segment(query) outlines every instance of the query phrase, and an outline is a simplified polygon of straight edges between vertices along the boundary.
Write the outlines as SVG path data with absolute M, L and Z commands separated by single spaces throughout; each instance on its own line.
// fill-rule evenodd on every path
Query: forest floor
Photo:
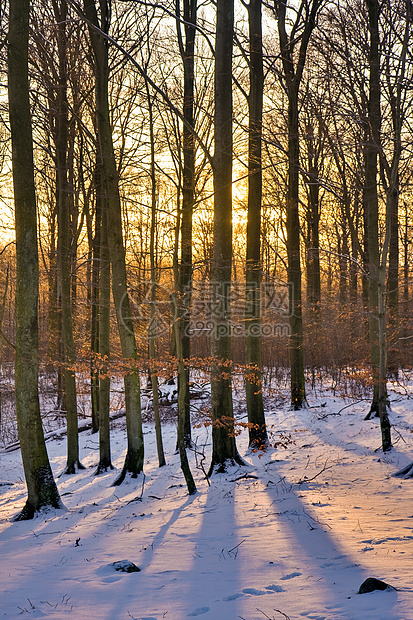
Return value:
M 176 431 L 174 422 L 164 423 L 163 434 L 168 465 L 158 469 L 153 424 L 145 422 L 145 474 L 118 487 L 111 486 L 117 472 L 94 476 L 98 455 L 98 437 L 87 431 L 80 434 L 80 455 L 86 469 L 71 476 L 61 476 L 57 482 L 66 509 L 48 512 L 29 522 L 11 522 L 11 518 L 22 508 L 26 495 L 20 452 L 0 450 L 0 618 L 42 618 L 88 620 L 178 620 L 198 616 L 206 620 L 300 620 L 413 620 L 413 481 L 391 476 L 413 459 L 413 384 L 390 387 L 394 448 L 384 456 L 380 449 L 380 430 L 377 420 L 364 421 L 369 402 L 340 398 L 327 388 L 308 393 L 308 408 L 298 412 L 290 411 L 286 401 L 267 398 L 267 418 L 273 443 L 285 443 L 262 453 L 248 453 L 246 430 L 237 437 L 237 444 L 247 466 L 213 477 L 209 485 L 200 465 L 200 456 L 190 455 L 198 493 L 188 497 L 175 451 Z M 118 471 L 123 465 L 126 443 L 123 419 L 113 421 L 112 446 L 114 464 Z M 47 445 L 54 472 L 57 476 L 65 466 L 65 436 L 49 440 Z M 369 576 L 384 580 L 395 589 L 358 595 L 359 585 Z M 210 428 L 195 428 L 193 435 L 208 467 L 210 452 Z M 116 571 L 112 563 L 124 560 L 132 561 L 141 572 L 127 573 Z M 239 419 L 246 418 L 241 398 L 236 407 Z

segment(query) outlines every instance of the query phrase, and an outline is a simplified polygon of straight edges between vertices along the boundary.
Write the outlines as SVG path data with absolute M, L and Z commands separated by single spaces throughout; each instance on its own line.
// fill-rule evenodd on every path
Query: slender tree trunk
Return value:
M 377 179 L 378 173 L 378 158 L 381 146 L 380 71 L 380 45 L 379 24 L 380 4 L 378 0 L 366 0 L 370 38 L 369 63 L 368 140 L 365 147 L 365 185 L 364 198 L 367 211 L 369 262 L 369 292 L 370 318 L 369 325 L 371 357 L 373 376 L 373 400 L 368 418 L 375 412 L 380 418 L 383 451 L 391 450 L 391 435 L 387 407 L 387 391 L 386 386 L 387 372 L 386 313 L 385 291 L 388 255 L 391 233 L 391 194 L 387 192 L 386 207 L 386 232 L 382 252 L 380 253 L 378 226 L 379 219 Z
M 213 363 L 211 371 L 212 437 L 212 458 L 209 475 L 216 471 L 225 471 L 228 465 L 242 462 L 237 450 L 235 441 L 231 377 L 231 349 L 230 296 L 232 257 L 232 59 L 234 4 L 233 0 L 217 0 L 217 14 L 215 60 L 215 117 L 214 136 L 215 142 L 214 165 L 214 239 L 213 246 L 212 283 L 216 297 L 213 301 L 215 317 L 215 324 L 211 336 L 211 348 Z
M 251 0 L 248 7 L 249 18 L 250 61 L 249 126 L 248 200 L 247 240 L 246 257 L 246 307 L 245 311 L 246 325 L 245 350 L 246 372 L 246 398 L 249 427 L 249 445 L 253 448 L 258 448 L 268 443 L 265 420 L 262 390 L 261 327 L 261 274 L 262 270 L 261 257 L 261 213 L 262 191 L 262 118 L 264 82 L 262 48 L 262 0 Z
M 172 311 L 173 317 L 173 328 L 172 332 L 175 344 L 174 345 L 175 354 L 178 359 L 178 405 L 177 412 L 178 416 L 177 435 L 177 451 L 179 452 L 181 468 L 185 478 L 189 495 L 196 493 L 196 486 L 191 472 L 187 455 L 187 444 L 185 438 L 185 390 L 184 386 L 186 373 L 183 355 L 182 338 L 182 334 L 184 323 L 183 319 L 184 315 L 185 302 L 179 293 L 180 289 L 179 279 L 180 277 L 180 272 L 178 264 L 178 257 L 180 222 L 180 211 L 178 206 L 178 214 L 175 232 L 175 238 L 173 259 L 174 291 L 171 296 Z
M 48 348 L 47 352 L 49 371 L 56 371 L 57 386 L 56 401 L 56 409 L 61 410 L 66 410 L 65 400 L 63 370 L 62 316 L 61 309 L 61 297 L 58 282 L 57 236 L 57 228 L 58 200 L 56 200 L 56 204 L 51 213 L 49 222 L 50 226 L 49 266 L 48 289 Z
M 99 319 L 100 297 L 99 293 L 101 285 L 100 280 L 102 216 L 102 204 L 104 201 L 104 191 L 101 166 L 101 162 L 97 162 L 95 172 L 95 229 L 92 244 L 91 288 L 91 345 L 92 357 L 90 373 L 91 385 L 92 432 L 95 433 L 99 431 L 99 399 L 100 395 L 99 384 L 99 372 L 96 365 L 100 351 L 99 343 L 100 339 L 99 328 L 100 321 Z
M 339 258 L 338 256 L 339 270 L 339 303 L 341 307 L 345 307 L 347 305 L 348 289 L 348 258 L 349 254 L 348 237 L 345 218 L 343 216 L 340 225 L 340 230 L 337 226 L 338 246 L 338 250 Z
M 314 125 L 311 118 L 306 124 L 305 139 L 307 147 L 307 171 L 304 177 L 307 185 L 307 200 L 306 213 L 307 235 L 306 261 L 307 273 L 307 327 L 312 357 L 313 372 L 316 366 L 320 364 L 320 357 L 322 353 L 321 310 L 321 286 L 320 263 L 320 237 L 319 232 L 320 210 L 320 186 L 317 150 L 315 146 L 316 140 L 314 133 Z
M 113 468 L 111 460 L 110 435 L 110 314 L 110 260 L 108 238 L 108 211 L 105 198 L 102 196 L 101 233 L 99 295 L 99 311 L 98 315 L 99 325 L 99 351 L 101 366 L 98 383 L 99 389 L 99 463 L 96 471 L 96 475 Z
M 368 223 L 368 215 L 366 205 L 365 187 L 363 186 L 362 200 L 363 220 L 363 250 L 361 258 L 362 258 L 363 269 L 364 273 L 362 279 L 362 301 L 364 313 L 364 333 L 370 347 L 369 318 L 369 246 Z M 367 142 L 367 136 L 365 136 L 364 143 L 365 145 Z
M 378 274 L 378 284 L 377 288 L 378 294 L 378 334 L 379 356 L 377 409 L 380 420 L 383 452 L 391 449 L 392 445 L 391 438 L 391 427 L 388 415 L 387 398 L 387 363 L 386 310 L 386 281 L 387 263 L 389 248 L 391 237 L 391 220 L 392 216 L 390 203 L 391 197 L 388 197 L 386 208 L 386 232 Z
M 49 220 L 49 244 L 48 259 L 49 263 L 48 280 L 48 331 L 47 352 L 48 368 L 49 372 L 53 372 L 55 366 L 58 358 L 58 303 L 57 299 L 58 295 L 57 290 L 57 268 L 56 227 L 57 205 L 52 205 Z
M 370 44 L 369 57 L 370 74 L 369 79 L 369 94 L 367 128 L 367 137 L 364 156 L 365 164 L 364 207 L 366 212 L 369 274 L 369 335 L 373 381 L 373 397 L 370 414 L 378 414 L 379 378 L 379 322 L 378 318 L 379 282 L 379 272 L 380 258 L 378 224 L 378 158 L 380 146 L 380 130 L 381 122 L 380 99 L 380 66 L 379 43 L 379 0 L 366 0 L 369 17 Z
M 407 320 L 410 315 L 409 312 L 410 299 L 409 292 L 409 278 L 410 270 L 409 266 L 410 248 L 410 236 L 409 231 L 410 221 L 407 204 L 405 204 L 405 210 L 403 232 L 403 293 L 402 297 L 403 305 L 403 323 L 402 338 L 403 362 L 406 358 L 406 352 L 408 355 L 408 348 L 407 346 L 409 333 L 407 325 Z
M 305 390 L 303 346 L 302 297 L 300 253 L 299 183 L 299 109 L 298 96 L 304 68 L 308 45 L 320 4 L 320 0 L 314 0 L 309 5 L 305 14 L 298 14 L 293 30 L 299 27 L 303 29 L 301 37 L 291 39 L 286 30 L 286 19 L 287 1 L 279 0 L 276 5 L 283 72 L 288 98 L 288 182 L 286 204 L 287 249 L 288 265 L 288 277 L 290 289 L 290 355 L 291 377 L 291 403 L 293 408 L 299 410 L 305 402 Z M 299 40 L 299 49 L 295 66 L 294 64 L 295 46 Z
M 187 453 L 187 448 L 185 438 L 185 390 L 181 389 L 178 392 L 178 418 L 177 441 L 177 448 L 179 452 L 180 458 L 181 469 L 184 475 L 189 495 L 196 494 L 196 486 L 189 464 Z M 183 315 L 182 300 L 177 294 L 178 286 L 172 296 L 172 303 L 174 322 L 174 332 L 176 344 L 176 352 L 178 359 L 178 385 L 180 386 L 185 380 L 185 375 L 186 371 L 184 363 L 182 341 L 183 322 L 182 317 Z M 177 259 L 174 262 L 174 280 L 177 285 L 179 278 Z
M 21 451 L 28 493 L 26 504 L 17 519 L 29 519 L 42 508 L 62 506 L 49 462 L 44 437 L 40 412 L 38 388 L 38 308 L 39 274 L 37 238 L 37 220 L 34 175 L 32 130 L 29 98 L 28 61 L 29 0 L 10 0 L 8 43 L 8 97 L 11 132 L 16 241 L 16 293 L 15 297 L 16 331 L 15 387 L 16 395 L 16 413 Z
M 166 465 L 163 446 L 159 404 L 159 385 L 154 363 L 156 356 L 156 284 L 155 240 L 156 226 L 156 205 L 157 201 L 156 190 L 155 149 L 154 123 L 153 112 L 153 103 L 147 82 L 146 83 L 146 90 L 149 113 L 149 123 L 150 141 L 151 163 L 150 167 L 151 183 L 151 209 L 150 232 L 150 269 L 151 277 L 150 308 L 150 318 L 148 338 L 149 338 L 149 358 L 155 428 L 158 459 L 159 468 Z
M 314 145 L 314 128 L 311 123 L 307 128 L 308 170 L 307 178 L 308 190 L 307 224 L 308 230 L 307 271 L 307 301 L 309 309 L 313 312 L 312 320 L 319 321 L 321 298 L 320 253 L 319 225 L 320 217 L 320 188 L 319 173 Z
M 357 228 L 349 222 L 351 241 L 351 252 L 352 260 L 350 263 L 350 301 L 354 309 L 356 308 L 358 299 L 358 268 L 357 264 L 358 256 L 359 244 L 357 236 Z M 350 208 L 345 211 L 350 211 Z
M 139 374 L 136 369 L 137 361 L 137 350 L 127 285 L 125 254 L 122 226 L 122 215 L 117 172 L 110 121 L 108 85 L 108 58 L 107 41 L 91 26 L 89 32 L 95 60 L 96 98 L 96 115 L 100 153 L 102 159 L 104 180 L 108 207 L 108 226 L 110 257 L 112 272 L 112 290 L 123 357 L 127 365 L 124 378 L 127 437 L 127 452 L 123 469 L 115 484 L 121 484 L 128 473 L 135 477 L 143 470 L 144 450 L 140 397 L 140 387 Z M 84 0 L 85 14 L 94 27 L 100 28 L 94 0 Z M 102 31 L 107 32 L 109 25 L 109 6 L 106 0 L 100 1 Z
M 290 354 L 291 376 L 291 403 L 294 409 L 299 410 L 305 402 L 305 396 L 304 364 L 303 357 L 303 335 L 301 289 L 300 237 L 299 202 L 298 198 L 299 180 L 299 135 L 298 112 L 298 91 L 294 93 L 294 89 L 290 89 L 288 105 L 288 167 L 287 214 L 286 219 L 287 237 L 288 279 L 291 288 L 290 309 Z
M 396 188 L 389 188 L 391 195 L 389 196 L 391 213 L 391 235 L 389 249 L 389 262 L 387 284 L 389 335 L 389 340 L 390 348 L 388 358 L 388 369 L 391 376 L 397 380 L 399 372 L 399 175 L 397 174 Z
M 75 368 L 75 346 L 73 332 L 71 293 L 71 274 L 72 270 L 71 259 L 70 202 L 69 193 L 67 159 L 68 131 L 67 102 L 67 72 L 66 68 L 67 44 L 66 26 L 67 12 L 67 5 L 65 1 L 59 5 L 55 0 L 54 5 L 54 11 L 58 29 L 58 44 L 59 80 L 57 92 L 57 110 L 55 134 L 56 146 L 56 177 L 58 212 L 58 280 L 60 285 L 62 316 L 62 329 L 64 360 L 64 378 L 67 432 L 67 461 L 64 474 L 74 474 L 77 468 L 83 468 L 79 459 L 78 424 Z
M 9 263 L 7 263 L 5 284 L 4 287 L 4 292 L 2 298 L 2 302 L 0 308 L 0 381 L 3 373 L 2 362 L 3 329 L 3 323 L 6 306 L 9 284 L 9 271 L 10 273 Z M 2 394 L 0 390 L 0 429 L 1 431 L 2 413 Z
M 181 255 L 179 279 L 179 290 L 184 303 L 182 307 L 183 315 L 180 319 L 182 323 L 181 335 L 183 360 L 189 360 L 191 353 L 189 329 L 192 277 L 192 223 L 194 196 L 195 157 L 195 142 L 194 137 L 188 126 L 183 125 L 183 181 L 182 204 L 181 239 Z M 192 128 L 194 124 L 194 92 L 195 82 L 194 73 L 195 59 L 194 55 L 195 47 L 197 0 L 184 0 L 184 9 L 183 16 L 184 22 L 185 44 L 182 40 L 180 21 L 177 21 L 178 39 L 184 70 L 184 97 L 183 114 L 185 119 Z M 178 408 L 181 403 L 185 410 L 184 439 L 187 448 L 191 445 L 190 399 L 189 380 L 189 364 L 184 361 L 185 372 L 179 374 L 180 380 L 178 391 L 182 393 L 178 400 Z M 179 2 L 177 12 L 179 17 Z

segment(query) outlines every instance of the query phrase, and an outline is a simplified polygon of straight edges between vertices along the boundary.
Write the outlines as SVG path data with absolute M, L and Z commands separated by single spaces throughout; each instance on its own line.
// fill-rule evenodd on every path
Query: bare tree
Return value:
M 95 90 L 96 106 L 96 116 L 100 154 L 102 164 L 104 184 L 108 208 L 108 234 L 112 275 L 112 289 L 123 356 L 127 365 L 124 376 L 128 448 L 123 469 L 115 484 L 121 484 L 128 473 L 135 477 L 143 470 L 144 450 L 140 398 L 140 382 L 137 367 L 137 351 L 126 276 L 125 251 L 123 239 L 121 201 L 119 193 L 118 174 L 115 157 L 109 111 L 108 83 L 109 79 L 108 42 L 104 35 L 108 33 L 110 22 L 110 2 L 106 1 L 100 2 L 100 23 L 94 0 L 84 0 L 84 11 L 89 24 L 89 31 L 94 57 L 96 86 Z
M 248 140 L 249 146 L 248 169 L 248 207 L 246 265 L 246 321 L 245 358 L 247 370 L 246 375 L 246 397 L 249 428 L 249 443 L 251 447 L 260 447 L 268 442 L 265 420 L 262 390 L 261 330 L 261 274 L 262 270 L 261 257 L 261 217 L 262 195 L 262 119 L 264 82 L 262 40 L 262 0 L 251 0 L 248 6 L 250 47 L 249 62 L 250 90 L 248 99 L 249 115 L 249 129 Z
M 68 113 L 67 90 L 68 86 L 67 73 L 67 47 L 68 43 L 66 30 L 67 16 L 67 5 L 66 1 L 53 0 L 53 10 L 57 28 L 58 73 L 57 78 L 55 104 L 56 104 L 55 117 L 56 121 L 54 135 L 56 150 L 56 191 L 58 214 L 58 241 L 57 245 L 58 281 L 61 299 L 61 312 L 62 332 L 64 356 L 64 376 L 65 400 L 67 427 L 67 461 L 64 473 L 69 474 L 75 473 L 77 469 L 84 468 L 80 461 L 79 454 L 77 402 L 75 366 L 75 346 L 73 332 L 72 274 L 72 237 L 70 227 L 70 191 L 68 175 Z
M 209 473 L 225 470 L 229 464 L 242 464 L 242 460 L 238 453 L 235 442 L 231 377 L 231 351 L 230 294 L 232 259 L 232 61 L 234 6 L 233 0 L 217 0 L 216 44 L 215 51 L 215 123 L 214 128 L 215 148 L 213 165 L 214 181 L 214 235 L 212 273 L 212 284 L 215 289 L 215 323 L 211 338 L 211 350 L 214 361 L 211 372 L 212 429 L 212 458 Z
M 33 146 L 29 93 L 28 68 L 28 42 L 30 1 L 26 0 L 10 0 L 8 43 L 8 99 L 13 152 L 12 158 L 15 213 L 16 245 L 16 286 L 15 309 L 17 321 L 15 375 L 16 409 L 20 443 L 28 494 L 26 504 L 17 519 L 30 519 L 42 508 L 61 507 L 60 497 L 51 471 L 44 438 L 40 411 L 38 389 L 38 296 L 39 286 L 36 200 L 34 179 Z
M 299 94 L 310 38 L 316 23 L 317 15 L 323 0 L 302 0 L 297 8 L 290 6 L 286 0 L 276 0 L 275 7 L 278 23 L 283 83 L 288 99 L 288 182 L 286 202 L 287 253 L 288 257 L 288 278 L 290 285 L 290 331 L 291 403 L 294 409 L 300 409 L 305 401 L 305 391 L 303 349 L 302 297 L 300 253 L 299 183 Z M 287 12 L 296 14 L 288 32 L 287 23 Z

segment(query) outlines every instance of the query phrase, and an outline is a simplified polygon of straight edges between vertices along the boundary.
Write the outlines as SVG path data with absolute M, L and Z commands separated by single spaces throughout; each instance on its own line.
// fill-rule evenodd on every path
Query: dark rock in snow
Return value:
M 123 560 L 121 561 L 113 562 L 112 565 L 116 571 L 125 572 L 125 573 L 140 572 L 140 569 L 132 562 L 127 560 Z
M 359 594 L 368 593 L 379 590 L 379 591 L 383 591 L 388 589 L 390 590 L 394 590 L 394 588 L 388 584 L 382 581 L 375 578 L 367 578 L 361 585 L 358 592 Z

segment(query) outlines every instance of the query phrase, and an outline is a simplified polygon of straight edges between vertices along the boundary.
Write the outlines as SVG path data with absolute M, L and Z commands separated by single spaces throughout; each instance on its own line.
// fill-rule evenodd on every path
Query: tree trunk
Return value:
M 20 445 L 28 493 L 26 504 L 17 519 L 29 519 L 43 507 L 62 507 L 49 462 L 44 437 L 40 412 L 38 388 L 38 308 L 39 274 L 37 238 L 37 221 L 34 176 L 32 131 L 29 99 L 28 58 L 29 0 L 10 0 L 8 43 L 8 95 L 11 132 L 16 241 L 16 293 L 15 298 L 16 328 L 16 350 L 15 373 L 16 411 Z
M 212 276 L 214 326 L 211 336 L 211 350 L 213 361 L 211 372 L 212 461 L 210 466 L 209 475 L 216 471 L 225 471 L 228 465 L 236 463 L 242 464 L 242 460 L 238 453 L 235 442 L 231 376 L 231 344 L 230 297 L 232 254 L 232 57 L 234 6 L 233 0 L 217 0 L 216 46 L 215 51 L 215 114 L 214 137 L 215 144 L 214 163 L 214 230 Z
M 378 414 L 379 380 L 379 325 L 378 314 L 380 249 L 379 251 L 378 214 L 378 158 L 380 146 L 380 130 L 381 122 L 380 99 L 380 66 L 379 43 L 379 0 L 365 0 L 368 9 L 370 38 L 369 61 L 370 70 L 369 81 L 369 92 L 367 130 L 367 137 L 364 155 L 365 166 L 364 201 L 364 208 L 366 213 L 368 250 L 369 278 L 369 336 L 373 382 L 373 398 L 369 415 Z
M 127 285 L 125 254 L 122 227 L 122 215 L 117 172 L 110 121 L 108 85 L 108 58 L 107 41 L 91 26 L 89 32 L 95 60 L 96 100 L 96 115 L 100 154 L 102 162 L 104 180 L 108 209 L 108 226 L 110 257 L 112 272 L 112 289 L 123 358 L 126 362 L 124 381 L 127 435 L 127 452 L 123 469 L 115 484 L 121 484 L 128 473 L 135 477 L 143 470 L 144 450 L 140 398 L 140 387 L 139 374 L 136 368 L 137 362 L 137 351 Z M 94 0 L 84 0 L 85 14 L 94 27 L 99 28 L 99 24 Z M 103 0 L 100 4 L 101 10 L 102 31 L 106 33 L 109 27 L 109 8 L 107 0 Z
M 286 218 L 287 238 L 288 272 L 288 280 L 291 288 L 290 307 L 290 354 L 291 376 L 291 404 L 295 410 L 300 409 L 304 403 L 305 397 L 304 363 L 303 358 L 303 335 L 301 289 L 300 240 L 299 203 L 298 197 L 299 179 L 299 141 L 298 102 L 297 93 L 291 92 L 289 97 L 288 106 L 288 167 L 287 214 Z
M 150 232 L 150 270 L 151 276 L 150 299 L 150 318 L 148 334 L 149 342 L 149 365 L 152 391 L 155 430 L 158 460 L 159 468 L 166 465 L 163 446 L 162 433 L 159 406 L 159 391 L 158 378 L 155 369 L 154 362 L 156 358 L 156 275 L 155 248 L 156 218 L 156 204 L 157 200 L 156 193 L 155 149 L 154 123 L 153 112 L 153 103 L 147 82 L 145 82 L 149 114 L 150 147 L 151 159 L 150 169 L 151 183 L 151 209 Z
M 67 159 L 68 132 L 67 101 L 67 73 L 66 69 L 67 41 L 66 30 L 67 8 L 66 2 L 62 2 L 60 6 L 54 1 L 55 20 L 58 26 L 58 59 L 59 67 L 57 95 L 57 110 L 55 134 L 56 150 L 56 189 L 58 208 L 58 245 L 57 249 L 58 263 L 58 281 L 60 286 L 64 361 L 64 379 L 67 431 L 67 461 L 64 474 L 74 474 L 78 468 L 83 468 L 79 459 L 78 424 L 75 368 L 75 346 L 73 334 L 71 291 L 71 274 L 72 270 L 71 259 L 70 204 L 69 193 Z
M 184 304 L 182 308 L 183 316 L 179 318 L 182 323 L 181 335 L 183 360 L 190 359 L 191 351 L 189 330 L 192 277 L 192 222 L 194 198 L 195 156 L 195 142 L 193 134 L 185 123 L 183 129 L 183 179 L 182 202 L 181 239 L 181 256 L 179 278 L 179 290 Z M 197 0 L 184 0 L 184 9 L 183 13 L 185 38 L 185 44 L 182 40 L 180 21 L 177 21 L 178 39 L 184 70 L 184 96 L 183 115 L 189 126 L 194 127 L 194 87 L 195 83 L 194 72 L 195 59 L 194 55 L 196 28 Z M 181 404 L 185 409 L 184 441 L 187 448 L 191 445 L 190 399 L 189 380 L 189 364 L 184 361 L 184 373 L 179 373 L 179 380 L 178 391 L 182 392 L 178 400 L 178 408 Z
M 307 175 L 308 195 L 307 218 L 308 238 L 307 261 L 307 301 L 309 309 L 312 311 L 312 319 L 317 323 L 319 318 L 321 299 L 320 255 L 319 223 L 320 219 L 320 207 L 319 203 L 320 195 L 320 185 L 316 151 L 314 144 L 315 140 L 313 123 L 307 126 L 306 136 L 308 155 L 308 170 Z
M 99 385 L 99 372 L 97 368 L 97 363 L 100 350 L 99 318 L 100 298 L 99 292 L 101 287 L 100 278 L 102 223 L 102 214 L 104 198 L 104 191 L 101 166 L 101 162 L 97 161 L 95 171 L 95 229 L 92 241 L 91 289 L 91 348 L 92 356 L 90 373 L 91 387 L 92 433 L 98 432 L 99 428 L 99 411 L 100 407 L 99 398 L 100 394 Z
M 178 418 L 177 441 L 177 448 L 179 452 L 180 458 L 181 469 L 184 475 L 189 495 L 196 494 L 196 485 L 191 472 L 187 455 L 187 448 L 185 440 L 185 391 L 181 388 L 178 392 Z M 176 351 L 178 359 L 178 386 L 185 382 L 185 376 L 186 371 L 183 358 L 182 337 L 183 324 L 182 317 L 183 315 L 182 302 L 175 291 L 172 296 L 172 303 L 174 322 L 174 332 L 176 343 Z M 175 259 L 174 264 L 174 277 L 176 283 L 179 279 L 177 262 Z
M 397 380 L 399 372 L 399 175 L 397 173 L 396 187 L 388 189 L 391 193 L 390 199 L 391 219 L 391 233 L 389 249 L 389 262 L 387 284 L 389 335 L 389 342 L 390 346 L 388 358 L 388 370 L 390 375 Z
M 251 0 L 248 7 L 249 18 L 250 62 L 249 72 L 250 78 L 249 109 L 249 151 L 248 174 L 248 208 L 246 262 L 246 298 L 245 321 L 246 326 L 245 347 L 246 377 L 246 399 L 249 428 L 249 444 L 251 448 L 258 448 L 268 444 L 264 411 L 262 387 L 261 330 L 261 274 L 262 270 L 261 257 L 261 213 L 262 191 L 262 115 L 264 82 L 262 48 L 262 0 Z
M 286 17 L 287 1 L 279 0 L 276 4 L 283 73 L 288 99 L 288 182 L 286 204 L 287 249 L 288 265 L 288 278 L 290 290 L 290 355 L 291 377 L 291 403 L 293 408 L 297 410 L 301 408 L 305 401 L 305 390 L 303 346 L 302 297 L 300 253 L 299 185 L 299 105 L 298 98 L 300 85 L 302 78 L 310 36 L 315 26 L 315 20 L 320 4 L 320 0 L 314 0 L 310 3 L 305 13 L 298 12 L 297 20 L 293 28 L 294 33 L 298 27 L 302 29 L 301 37 L 291 39 L 286 30 Z M 294 65 L 294 55 L 296 43 L 300 42 L 296 65 Z
M 3 372 L 2 363 L 2 356 L 3 334 L 3 323 L 6 306 L 9 284 L 9 274 L 10 270 L 9 263 L 7 263 L 6 272 L 6 276 L 4 288 L 4 292 L 2 298 L 2 302 L 0 308 L 0 382 L 2 377 Z M 1 382 L 0 384 L 0 429 L 1 431 L 2 413 L 2 403 Z
M 96 475 L 113 468 L 111 460 L 110 437 L 110 368 L 109 364 L 110 358 L 110 261 L 108 239 L 108 210 L 104 195 L 102 199 L 101 230 L 100 265 L 98 318 L 99 322 L 99 354 L 101 366 L 98 383 L 99 391 L 98 401 L 99 405 L 99 463 L 96 471 Z M 98 190 L 103 189 L 100 184 Z

